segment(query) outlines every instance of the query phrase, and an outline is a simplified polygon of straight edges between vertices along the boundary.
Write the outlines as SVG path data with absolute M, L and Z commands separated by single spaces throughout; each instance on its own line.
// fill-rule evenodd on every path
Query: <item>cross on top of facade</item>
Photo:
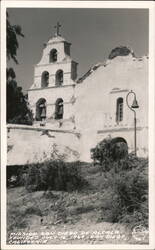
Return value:
M 58 21 L 57 23 L 54 27 L 56 30 L 56 36 L 60 36 L 60 29 L 61 25 Z

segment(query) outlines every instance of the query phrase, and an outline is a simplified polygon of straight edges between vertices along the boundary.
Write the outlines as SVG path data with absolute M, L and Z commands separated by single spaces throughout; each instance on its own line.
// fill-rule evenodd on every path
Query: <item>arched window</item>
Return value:
M 56 73 L 56 86 L 61 86 L 63 83 L 63 71 L 62 70 L 58 70 Z
M 36 106 L 36 120 L 39 121 L 40 121 L 46 118 L 46 100 L 43 98 L 41 98 L 37 101 Z
M 50 62 L 56 62 L 57 60 L 57 50 L 56 49 L 52 49 L 50 52 L 49 59 Z
M 116 122 L 118 123 L 123 120 L 123 98 L 121 97 L 117 99 L 116 110 Z
M 49 83 L 49 73 L 46 71 L 45 70 L 42 74 L 41 79 L 41 86 L 43 87 L 47 87 Z
M 56 101 L 55 106 L 55 119 L 59 120 L 57 119 L 63 119 L 63 111 L 64 113 L 63 106 L 63 99 L 62 98 L 58 98 Z

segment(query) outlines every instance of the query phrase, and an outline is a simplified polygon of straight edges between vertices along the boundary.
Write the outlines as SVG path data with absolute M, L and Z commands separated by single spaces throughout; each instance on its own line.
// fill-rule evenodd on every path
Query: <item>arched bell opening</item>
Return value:
M 55 118 L 56 120 L 63 119 L 64 108 L 63 99 L 62 98 L 58 98 L 56 101 L 55 106 Z
M 36 106 L 36 120 L 39 121 L 43 121 L 41 120 L 46 119 L 46 99 L 42 98 L 41 98 L 37 101 Z
M 48 86 L 49 84 L 49 72 L 45 71 L 42 73 L 41 80 L 41 87 L 43 88 Z
M 56 86 L 61 86 L 63 83 L 63 71 L 62 70 L 58 70 L 56 73 Z
M 52 49 L 50 52 L 49 58 L 49 62 L 56 62 L 57 60 L 57 50 L 56 49 Z

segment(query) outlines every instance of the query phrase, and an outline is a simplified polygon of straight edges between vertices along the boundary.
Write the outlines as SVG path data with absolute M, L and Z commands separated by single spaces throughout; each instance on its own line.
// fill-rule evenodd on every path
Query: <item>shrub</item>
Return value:
M 81 173 L 80 162 L 67 163 L 63 161 L 59 160 L 54 160 L 52 161 L 46 161 L 42 163 L 28 165 L 27 169 L 23 172 L 23 183 L 29 191 L 44 190 L 59 190 L 68 191 L 77 190 L 81 188 L 87 182 L 82 178 Z
M 147 175 L 148 163 L 144 158 L 143 160 L 133 156 L 126 159 L 125 165 L 129 167 L 126 170 L 121 166 L 119 161 L 113 165 L 117 165 L 118 172 L 116 172 L 114 167 L 111 169 L 106 176 L 107 177 L 106 186 L 107 186 L 106 193 L 103 198 L 102 215 L 104 218 L 102 219 L 112 222 L 119 222 L 128 223 L 132 224 L 141 223 L 146 226 L 148 225 L 148 177 Z M 137 163 L 137 167 L 136 165 L 132 163 Z M 123 160 L 122 162 L 123 166 L 124 164 Z M 133 159 L 133 161 L 130 160 Z
M 21 175 L 25 166 L 15 165 L 11 166 L 7 166 L 7 175 L 6 173 L 7 181 L 7 187 L 13 187 L 20 186 L 21 184 Z
M 135 57 L 135 56 L 132 50 L 129 48 L 125 46 L 120 46 L 115 48 L 111 51 L 111 52 L 108 58 L 111 59 L 113 59 L 118 56 L 126 56 L 130 54 L 134 57 Z
M 127 154 L 126 144 L 124 143 L 119 144 L 114 142 L 111 138 L 104 140 L 98 144 L 95 148 L 91 150 L 92 155 L 92 159 L 100 163 L 102 167 L 102 170 L 105 174 L 104 192 L 103 199 L 103 203 L 101 207 L 101 217 L 104 221 L 129 223 L 131 224 L 141 223 L 146 226 L 148 225 L 148 159 L 139 158 L 132 154 Z
M 126 160 L 126 157 L 128 157 L 128 153 L 127 144 L 123 142 L 125 141 L 114 142 L 116 141 L 110 138 L 107 138 L 98 143 L 96 147 L 91 149 L 91 157 L 96 165 L 96 163 L 99 163 L 102 167 L 103 172 L 107 172 L 111 169 L 112 165 L 113 167 L 117 165 L 114 164 L 114 162 L 122 161 Z

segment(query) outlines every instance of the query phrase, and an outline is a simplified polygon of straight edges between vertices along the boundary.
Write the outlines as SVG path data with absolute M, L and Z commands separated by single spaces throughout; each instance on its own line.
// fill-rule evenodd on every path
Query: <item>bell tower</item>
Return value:
M 78 63 L 71 59 L 70 52 L 71 43 L 67 42 L 60 34 L 60 29 L 61 25 L 58 21 L 55 27 L 56 31 L 54 37 L 51 37 L 48 41 L 44 46 L 41 59 L 39 63 L 35 65 L 34 70 L 34 82 L 31 87 L 28 91 L 29 102 L 34 114 L 34 118 L 38 117 L 37 112 L 38 108 L 36 106 L 40 98 L 46 100 L 46 120 L 53 119 L 66 119 L 70 118 L 73 114 L 73 102 L 76 82 L 77 76 L 77 67 Z M 61 106 L 61 109 L 58 108 Z M 58 101 L 61 100 L 61 102 Z M 61 112 L 61 114 L 58 113 Z

